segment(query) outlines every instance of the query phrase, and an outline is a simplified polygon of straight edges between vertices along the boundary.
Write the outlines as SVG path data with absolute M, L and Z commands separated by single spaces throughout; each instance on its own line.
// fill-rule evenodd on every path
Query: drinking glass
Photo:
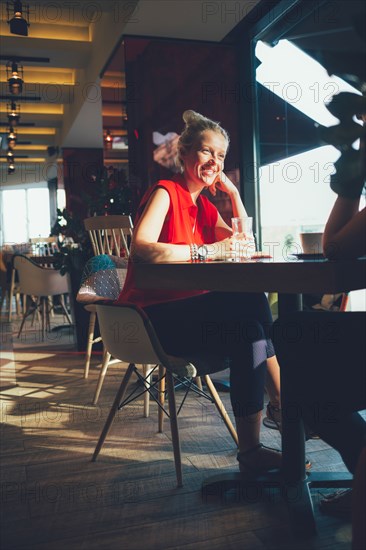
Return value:
M 255 243 L 253 231 L 253 217 L 234 217 L 230 219 L 232 223 L 233 237 L 236 242 L 237 259 L 240 260 L 240 258 L 249 259 L 255 252 Z

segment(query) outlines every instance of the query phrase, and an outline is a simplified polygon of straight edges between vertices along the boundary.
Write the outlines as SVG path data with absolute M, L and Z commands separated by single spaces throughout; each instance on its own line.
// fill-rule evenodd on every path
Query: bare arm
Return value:
M 331 176 L 330 185 L 332 190 L 338 195 L 326 225 L 323 238 L 323 247 L 325 256 L 329 258 L 354 258 L 366 254 L 366 209 L 359 211 L 360 199 L 365 182 L 366 174 L 366 162 L 365 147 L 366 97 L 344 92 L 332 97 L 331 101 L 326 108 L 340 120 L 340 124 L 326 129 L 326 142 L 334 144 L 342 153 L 334 165 L 336 172 Z M 351 118 L 362 113 L 363 129 L 354 123 Z M 356 137 L 360 137 L 359 149 L 354 149 L 351 145 Z
M 210 187 L 210 191 L 214 196 L 216 193 L 216 187 L 229 195 L 232 207 L 233 217 L 247 217 L 247 213 L 237 188 L 231 180 L 222 172 L 219 179 L 212 188 Z M 216 239 L 219 241 L 232 236 L 232 229 L 225 222 L 219 214 L 215 229 Z
M 326 225 L 323 238 L 323 247 L 325 256 L 332 259 L 357 257 L 366 254 L 366 207 L 359 212 L 359 199 L 352 199 L 338 196 L 332 210 Z
M 190 246 L 164 243 L 159 243 L 158 239 L 160 235 L 166 215 L 169 209 L 170 201 L 169 193 L 164 188 L 158 188 L 151 196 L 137 225 L 134 231 L 131 249 L 132 258 L 136 261 L 156 262 L 163 261 L 186 261 L 190 260 Z
M 165 218 L 168 212 L 170 203 L 170 198 L 168 192 L 162 188 L 158 188 L 151 196 L 137 225 L 134 230 L 131 249 L 131 254 L 134 261 L 154 262 L 175 261 L 188 261 L 192 258 L 189 244 L 180 244 L 162 243 L 158 242 Z M 213 260 L 224 258 L 229 254 L 230 247 L 229 239 L 208 245 L 209 253 L 209 258 Z

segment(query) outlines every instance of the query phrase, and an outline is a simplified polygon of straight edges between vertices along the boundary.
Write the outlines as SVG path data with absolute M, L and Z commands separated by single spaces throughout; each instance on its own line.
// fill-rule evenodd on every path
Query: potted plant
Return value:
M 88 315 L 83 306 L 76 301 L 76 296 L 79 289 L 84 267 L 89 258 L 93 255 L 92 247 L 87 233 L 84 228 L 82 220 L 65 209 L 61 211 L 57 209 L 57 220 L 51 231 L 51 235 L 57 235 L 59 242 L 59 249 L 54 255 L 54 267 L 60 271 L 62 275 L 66 275 L 70 277 L 71 293 L 71 305 L 73 316 L 75 323 L 75 330 L 78 350 L 83 352 L 86 348 L 87 340 Z

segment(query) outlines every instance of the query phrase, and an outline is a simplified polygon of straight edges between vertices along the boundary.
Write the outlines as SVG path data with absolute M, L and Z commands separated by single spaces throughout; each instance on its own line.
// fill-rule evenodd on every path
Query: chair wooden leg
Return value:
M 11 280 L 9 294 L 9 306 L 8 321 L 11 322 L 12 318 L 12 304 L 14 292 L 15 282 L 15 277 L 16 271 L 14 267 L 12 270 L 11 276 Z
M 93 400 L 93 405 L 97 404 L 102 387 L 106 373 L 107 372 L 111 356 L 111 354 L 104 348 L 102 365 L 99 376 L 95 393 Z
M 143 372 L 143 376 L 146 380 L 146 384 L 149 388 L 151 385 L 152 377 L 151 373 L 153 369 L 150 364 L 143 364 L 142 367 Z M 150 416 L 149 415 L 150 395 L 148 391 L 146 391 L 143 396 L 144 402 L 144 412 L 143 416 L 146 418 Z
M 69 324 L 72 325 L 72 321 L 70 316 L 67 310 L 65 303 L 64 295 L 60 295 L 60 304 L 64 314 Z
M 174 383 L 174 379 L 172 374 L 170 371 L 166 371 L 165 377 L 167 386 L 169 411 L 171 431 L 175 464 L 177 483 L 178 487 L 183 487 L 182 476 L 181 452 L 180 445 L 179 434 L 177 416 L 175 394 Z
M 108 416 L 105 424 L 102 431 L 93 455 L 92 460 L 93 462 L 96 461 L 98 455 L 102 447 L 110 429 L 116 414 L 119 406 L 125 394 L 127 387 L 129 381 L 136 365 L 130 363 L 124 376 L 119 389 L 116 395 L 115 399 Z
M 44 304 L 46 311 L 46 317 L 45 315 L 46 323 L 46 332 L 51 330 L 51 326 L 50 315 L 51 315 L 50 308 L 50 297 L 48 296 L 46 300 L 45 298 Z
M 23 316 L 19 330 L 17 336 L 17 338 L 19 338 L 24 326 L 26 320 L 29 315 L 34 314 L 34 310 L 32 308 L 32 303 L 31 303 L 28 308 L 28 309 L 24 315 Z
M 17 291 L 15 291 L 16 310 L 17 315 L 21 315 L 22 311 L 22 309 L 20 299 L 20 293 Z
M 232 423 L 224 405 L 211 379 L 209 375 L 205 375 L 204 378 L 208 389 L 214 401 L 216 407 L 218 411 L 229 431 L 236 445 L 238 446 L 238 438 L 237 433 Z
M 5 307 L 7 304 L 6 305 L 7 296 L 7 292 L 3 287 L 1 290 L 0 308 L 0 312 L 2 311 L 3 305 L 5 301 Z
M 54 317 L 54 315 L 53 300 L 52 296 L 48 296 L 48 305 L 49 315 L 50 317 Z
M 90 364 L 92 349 L 94 338 L 94 334 L 96 319 L 96 312 L 91 312 L 89 317 L 88 338 L 85 359 L 84 375 L 84 379 L 88 378 Z
M 165 399 L 165 368 L 161 365 L 159 365 L 159 374 L 158 397 L 158 401 L 160 405 L 158 408 L 158 432 L 163 433 L 164 420 L 165 414 L 161 407 L 164 407 Z
M 41 327 L 42 337 L 42 341 L 44 341 L 45 334 L 46 318 L 46 300 L 49 298 L 43 297 L 40 298 L 41 310 Z
M 35 309 L 34 307 L 32 318 L 31 325 L 33 328 L 35 318 L 37 317 L 37 321 L 40 322 L 41 322 L 41 297 L 31 296 L 31 301 L 33 301 L 35 305 Z
M 202 382 L 201 378 L 202 377 L 199 376 L 195 377 L 195 383 L 200 391 L 203 391 Z

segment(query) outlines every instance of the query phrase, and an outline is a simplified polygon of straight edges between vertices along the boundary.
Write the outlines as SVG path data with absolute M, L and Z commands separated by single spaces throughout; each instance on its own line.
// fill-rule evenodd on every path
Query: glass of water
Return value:
M 238 260 L 243 259 L 250 259 L 255 252 L 256 251 L 255 242 L 253 231 L 253 217 L 234 217 L 230 219 L 232 223 L 233 236 L 235 243 L 236 252 L 237 252 L 236 256 Z

